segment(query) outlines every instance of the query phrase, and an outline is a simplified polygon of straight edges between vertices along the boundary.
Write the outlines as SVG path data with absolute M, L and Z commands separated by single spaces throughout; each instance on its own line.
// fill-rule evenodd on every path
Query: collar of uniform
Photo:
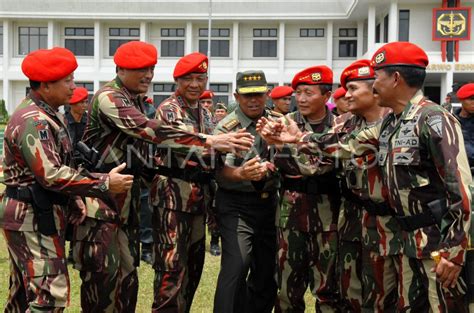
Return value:
M 189 103 L 178 91 L 174 91 L 176 92 L 172 95 L 172 98 L 176 99 L 180 106 L 183 107 L 193 108 L 192 109 L 198 108 L 199 104 L 199 100 L 196 102 L 194 106 Z
M 326 114 L 325 116 L 319 124 L 323 124 L 328 127 L 332 127 L 333 113 L 328 109 L 327 105 L 325 108 Z M 305 124 L 305 128 L 308 128 L 309 127 L 310 132 L 311 130 L 311 123 L 302 115 L 301 115 L 300 111 L 297 111 L 295 120 L 299 125 L 299 123 L 303 123 Z
M 87 120 L 87 115 L 85 112 L 82 116 L 80 122 L 76 122 L 71 112 L 70 111 L 66 111 L 64 115 L 65 119 L 69 123 L 77 123 L 86 124 Z
M 129 99 L 136 101 L 138 99 L 139 95 L 140 94 L 132 95 L 132 94 L 123 84 L 118 76 L 115 79 L 115 80 L 117 87 L 123 91 Z
M 413 119 L 416 112 L 417 112 L 416 108 L 417 108 L 419 103 L 423 100 L 424 96 L 422 90 L 418 90 L 412 98 L 404 109 L 404 111 L 403 111 L 400 119 L 405 120 L 409 120 Z
M 240 108 L 240 106 L 239 106 L 235 109 L 235 113 L 240 123 L 243 128 L 246 128 L 251 125 L 254 121 L 244 114 Z
M 29 96 L 37 106 L 44 110 L 46 113 L 52 116 L 56 116 L 56 114 L 55 110 L 44 101 L 40 94 L 32 90 L 31 89 Z

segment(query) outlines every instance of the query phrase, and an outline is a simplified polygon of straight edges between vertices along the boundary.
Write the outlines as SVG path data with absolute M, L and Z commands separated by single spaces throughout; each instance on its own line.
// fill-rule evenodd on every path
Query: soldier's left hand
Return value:
M 87 213 L 87 209 L 85 204 L 82 199 L 82 198 L 77 196 L 72 200 L 70 205 L 71 213 L 69 218 L 69 222 L 74 225 L 78 225 L 82 223 L 86 217 Z
M 248 151 L 253 144 L 254 137 L 243 129 L 239 131 L 234 133 L 224 133 L 216 135 L 208 135 L 206 138 L 206 145 L 212 148 L 222 152 L 229 152 L 236 153 L 240 151 Z
M 450 261 L 442 257 L 441 257 L 440 261 L 437 266 L 432 268 L 432 272 L 436 272 L 438 279 L 444 288 L 450 288 L 448 287 L 454 288 L 462 268 L 461 266 Z

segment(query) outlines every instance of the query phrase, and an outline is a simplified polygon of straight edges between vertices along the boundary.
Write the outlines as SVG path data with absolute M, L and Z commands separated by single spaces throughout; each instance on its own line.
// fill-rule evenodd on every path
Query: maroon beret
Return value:
M 332 96 L 334 100 L 338 100 L 339 98 L 344 97 L 346 93 L 346 89 L 342 88 L 344 87 L 339 87 L 332 95 Z
M 412 43 L 408 42 L 392 42 L 382 46 L 376 51 L 371 60 L 371 64 L 375 70 L 385 67 L 394 66 L 409 66 L 413 67 L 426 68 L 429 63 L 428 57 L 424 50 Z
M 130 41 L 118 47 L 114 56 L 114 61 L 116 65 L 122 68 L 131 69 L 137 69 L 149 67 L 153 66 L 157 63 L 158 55 L 156 47 L 153 45 L 145 42 L 139 41 Z
M 179 59 L 175 67 L 173 75 L 175 79 L 190 73 L 207 73 L 208 65 L 208 60 L 207 56 L 199 52 L 195 52 L 190 54 L 186 55 Z
M 79 87 L 74 89 L 72 97 L 70 101 L 69 100 L 69 104 L 73 105 L 84 100 L 88 97 L 88 91 L 86 88 L 82 87 Z
M 291 96 L 294 91 L 294 90 L 292 87 L 288 86 L 278 86 L 274 88 L 273 88 L 270 94 L 270 97 L 273 99 L 278 99 L 284 97 Z
M 202 99 L 212 99 L 214 97 L 214 93 L 210 90 L 206 90 L 200 95 L 199 99 L 201 100 Z
M 23 72 L 30 80 L 34 81 L 43 82 L 56 81 L 65 77 L 72 73 L 78 66 L 75 56 L 71 51 L 65 48 L 56 47 L 51 49 L 44 49 L 36 50 L 28 54 L 24 59 L 21 66 Z
M 474 83 L 470 83 L 463 86 L 458 90 L 456 94 L 459 100 L 462 100 L 470 98 L 474 96 Z
M 346 89 L 346 85 L 349 81 L 360 80 L 367 80 L 374 79 L 374 74 L 375 76 L 374 70 L 371 66 L 371 61 L 365 59 L 361 59 L 354 62 L 343 70 L 340 78 L 341 86 Z
M 316 66 L 307 68 L 300 72 L 295 75 L 292 81 L 292 88 L 296 90 L 297 86 L 300 84 L 316 85 L 321 84 L 326 84 L 333 85 L 333 74 L 332 70 L 328 67 L 323 65 L 324 66 Z

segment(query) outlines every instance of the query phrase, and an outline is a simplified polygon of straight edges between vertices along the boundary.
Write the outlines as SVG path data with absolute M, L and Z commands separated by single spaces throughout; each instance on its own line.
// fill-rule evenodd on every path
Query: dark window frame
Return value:
M 48 27 L 40 26 L 18 26 L 18 55 L 25 55 L 35 50 L 40 49 L 47 49 L 48 31 Z M 28 37 L 28 43 L 24 53 L 22 53 L 22 37 Z M 32 43 L 32 37 L 37 37 L 38 43 L 38 47 L 31 47 Z M 39 33 L 34 33 L 32 35 L 31 30 L 36 29 Z M 27 31 L 27 33 L 24 33 L 25 28 Z M 41 44 L 43 39 L 44 45 Z
M 108 37 L 109 49 L 109 56 L 113 56 L 115 53 L 117 48 L 123 44 L 131 41 L 140 40 L 140 28 L 134 27 L 109 27 Z
M 399 37 L 398 40 L 401 41 L 409 41 L 410 29 L 410 10 L 399 10 L 399 22 L 398 33 Z M 406 27 L 406 31 L 401 29 L 402 27 Z
M 323 28 L 300 28 L 300 37 L 305 38 L 321 38 L 325 36 L 325 29 Z
M 357 57 L 357 40 L 354 40 L 350 39 L 348 40 L 339 40 L 339 51 L 338 53 L 340 58 L 353 58 Z M 342 49 L 341 49 L 343 45 L 346 46 L 346 45 L 348 46 Z M 350 45 L 352 45 L 354 46 L 351 50 Z M 342 52 L 344 52 L 344 55 L 342 55 Z
M 357 37 L 357 28 L 339 28 L 339 37 L 351 37 L 349 38 Z

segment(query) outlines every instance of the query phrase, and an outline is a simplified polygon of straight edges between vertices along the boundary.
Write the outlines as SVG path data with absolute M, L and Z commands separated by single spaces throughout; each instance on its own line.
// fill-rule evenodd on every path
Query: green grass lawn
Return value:
M 200 283 L 195 296 L 191 311 L 193 313 L 208 313 L 212 312 L 214 294 L 220 265 L 220 257 L 216 257 L 209 254 L 209 244 L 207 242 L 205 264 L 204 269 Z M 138 270 L 139 278 L 139 291 L 137 308 L 136 312 L 150 312 L 152 303 L 153 293 L 153 284 L 154 272 L 151 266 L 142 262 Z M 0 308 L 4 308 L 7 296 L 8 289 L 9 265 L 8 253 L 3 236 L 0 236 Z M 72 312 L 76 313 L 81 312 L 79 300 L 80 279 L 77 271 L 69 266 L 72 290 L 71 291 L 71 307 L 66 310 L 66 312 Z M 308 291 L 305 298 L 307 305 L 307 312 L 314 312 L 314 299 L 313 301 L 311 295 Z

